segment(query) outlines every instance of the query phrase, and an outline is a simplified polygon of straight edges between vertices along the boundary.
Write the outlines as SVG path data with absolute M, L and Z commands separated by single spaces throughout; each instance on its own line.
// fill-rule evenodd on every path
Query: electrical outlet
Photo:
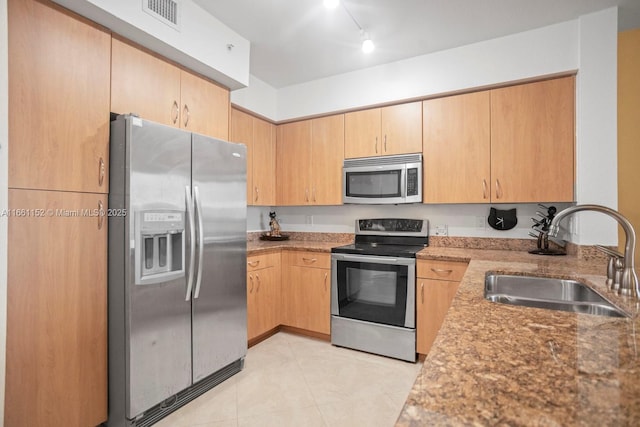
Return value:
M 486 221 L 485 217 L 481 216 L 477 216 L 475 217 L 476 227 L 479 228 L 484 229 L 485 227 Z
M 305 224 L 310 225 L 314 224 L 313 223 L 313 216 L 311 215 L 305 215 Z
M 447 236 L 448 234 L 448 228 L 446 224 L 444 225 L 436 225 L 435 228 L 435 236 Z

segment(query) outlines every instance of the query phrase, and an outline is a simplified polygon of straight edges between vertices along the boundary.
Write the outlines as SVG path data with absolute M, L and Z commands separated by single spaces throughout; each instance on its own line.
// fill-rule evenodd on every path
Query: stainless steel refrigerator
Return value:
M 121 115 L 111 122 L 110 194 L 109 201 L 109 426 L 148 426 L 241 370 L 247 350 L 246 307 L 246 147 L 147 121 L 131 115 Z

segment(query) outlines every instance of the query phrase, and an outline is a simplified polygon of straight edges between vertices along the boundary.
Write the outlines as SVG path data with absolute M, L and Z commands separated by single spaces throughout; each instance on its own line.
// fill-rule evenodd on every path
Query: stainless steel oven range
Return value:
M 428 245 L 428 221 L 420 219 L 356 219 L 355 244 L 332 248 L 331 329 L 331 342 L 335 345 L 356 349 L 413 362 L 416 360 L 415 297 L 416 253 Z

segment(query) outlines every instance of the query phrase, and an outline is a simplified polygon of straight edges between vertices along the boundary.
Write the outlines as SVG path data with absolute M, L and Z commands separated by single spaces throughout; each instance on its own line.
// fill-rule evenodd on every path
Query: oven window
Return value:
M 339 316 L 343 317 L 372 322 L 403 327 L 405 323 L 407 297 L 408 266 L 360 262 L 338 261 L 337 266 L 337 287 L 339 311 Z
M 383 198 L 394 197 L 402 197 L 401 190 L 401 181 L 402 169 L 386 171 L 358 172 L 346 172 L 346 195 L 350 197 Z

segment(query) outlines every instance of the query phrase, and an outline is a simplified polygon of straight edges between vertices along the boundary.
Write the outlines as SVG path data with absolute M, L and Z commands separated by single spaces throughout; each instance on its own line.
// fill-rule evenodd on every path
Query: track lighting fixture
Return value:
M 370 53 L 376 48 L 371 38 L 367 32 L 366 32 L 347 8 L 345 3 L 338 0 L 323 0 L 324 6 L 330 9 L 337 8 L 338 4 L 342 4 L 342 6 L 345 11 L 349 16 L 360 31 L 360 36 L 362 43 L 362 51 L 366 54 Z

